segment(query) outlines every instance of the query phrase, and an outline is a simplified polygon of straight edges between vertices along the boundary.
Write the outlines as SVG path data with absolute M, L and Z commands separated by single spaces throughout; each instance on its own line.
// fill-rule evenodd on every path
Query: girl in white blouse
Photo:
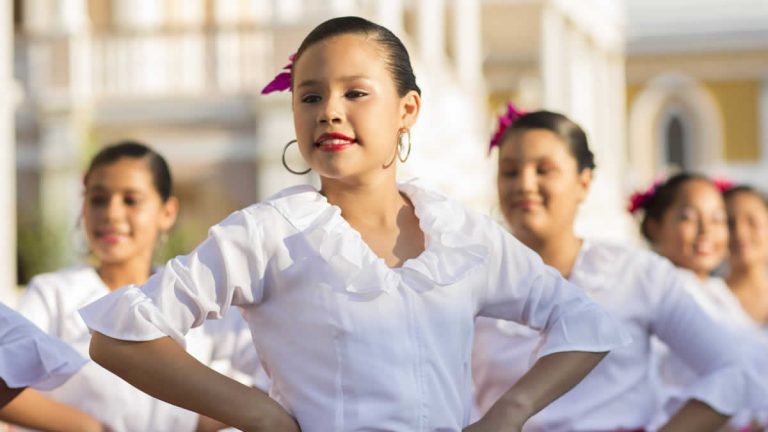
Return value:
M 521 115 L 511 107 L 494 139 L 499 147 L 498 191 L 501 209 L 515 236 L 542 256 L 543 260 L 584 290 L 591 298 L 605 307 L 631 331 L 633 344 L 614 350 L 577 386 L 531 419 L 526 431 L 597 431 L 644 430 L 656 413 L 655 389 L 651 381 L 651 336 L 655 335 L 664 341 L 700 374 L 691 385 L 686 404 L 669 421 L 663 430 L 688 431 L 716 430 L 738 408 L 747 404 L 749 397 L 768 397 L 767 389 L 758 384 L 750 367 L 742 362 L 738 346 L 696 304 L 682 287 L 688 283 L 670 262 L 648 251 L 578 238 L 573 227 L 578 207 L 589 191 L 595 164 L 585 134 L 579 126 L 561 114 L 543 111 Z M 473 360 L 473 369 L 479 413 L 485 413 L 503 393 L 503 389 L 519 380 L 548 337 L 516 325 L 495 320 L 478 319 Z
M 80 265 L 37 276 L 32 279 L 20 300 L 18 310 L 39 327 L 69 344 L 83 355 L 88 356 L 90 332 L 77 312 L 79 308 L 126 284 L 145 282 L 150 274 L 155 246 L 160 235 L 171 228 L 175 220 L 178 204 L 172 193 L 172 180 L 167 164 L 161 156 L 141 143 L 127 141 L 106 147 L 93 158 L 84 178 L 85 193 L 82 212 L 84 232 L 90 249 L 97 262 L 96 266 Z M 50 399 L 67 404 L 91 415 L 112 431 L 177 431 L 212 430 L 224 425 L 147 395 L 95 363 L 89 363 L 67 383 L 56 389 L 43 393 Z M 248 363 L 248 351 L 254 351 L 247 328 L 242 318 L 235 312 L 217 326 L 205 326 L 190 333 L 187 338 L 187 350 L 198 360 L 207 364 L 220 363 L 224 369 L 241 359 Z M 258 365 L 255 354 L 250 357 L 250 365 Z
M 471 431 L 518 430 L 527 418 L 578 382 L 610 350 L 629 342 L 622 326 L 496 224 L 417 183 L 396 183 L 397 161 L 406 162 L 410 148 L 410 129 L 418 117 L 421 101 L 406 49 L 398 38 L 386 29 L 356 16 L 329 20 L 315 28 L 301 44 L 286 83 L 292 91 L 293 116 L 299 149 L 308 166 L 320 176 L 321 190 L 308 186 L 291 187 L 259 204 L 238 211 L 210 230 L 209 238 L 190 254 L 173 260 L 142 287 L 128 286 L 82 309 L 81 314 L 95 333 L 90 350 L 95 360 L 150 394 L 221 420 L 242 430 L 289 431 L 457 431 L 469 425 L 471 408 L 470 354 L 475 315 L 519 321 L 548 335 L 539 360 L 484 418 L 464 430 Z M 271 397 L 214 373 L 183 353 L 183 334 L 209 318 L 218 318 L 233 305 L 243 308 L 263 365 L 272 378 Z
M 726 280 L 728 286 L 740 301 L 742 307 L 754 322 L 763 327 L 768 326 L 768 203 L 761 193 L 751 187 L 742 185 L 727 190 L 723 195 L 725 200 L 728 217 L 729 235 L 729 246 L 728 269 Z
M 734 338 L 755 358 L 760 359 L 765 365 L 768 346 L 756 323 L 750 318 L 724 280 L 711 275 L 727 256 L 729 238 L 726 207 L 721 194 L 722 183 L 697 174 L 680 173 L 655 186 L 653 192 L 642 204 L 643 211 L 642 232 L 656 251 L 668 258 L 685 272 L 686 276 L 692 283 L 686 285 L 690 294 L 698 303 L 721 327 L 730 329 L 740 336 Z M 695 372 L 682 361 L 679 356 L 660 347 L 659 352 L 660 375 L 669 392 L 667 406 L 673 405 L 680 398 L 679 393 L 695 379 Z M 763 408 L 768 407 L 768 398 L 758 398 L 753 394 L 752 404 L 745 403 L 735 408 L 743 408 L 732 422 L 731 426 L 742 427 L 747 426 L 760 415 L 759 411 L 747 409 L 760 402 Z M 726 349 L 714 341 L 711 346 L 719 350 Z
M 99 423 L 86 414 L 53 401 L 47 403 L 37 390 L 48 390 L 60 386 L 79 370 L 87 361 L 69 346 L 56 338 L 49 336 L 23 317 L 3 304 L 0 304 L 0 421 L 42 430 L 50 430 L 79 432 L 100 431 L 101 427 Z

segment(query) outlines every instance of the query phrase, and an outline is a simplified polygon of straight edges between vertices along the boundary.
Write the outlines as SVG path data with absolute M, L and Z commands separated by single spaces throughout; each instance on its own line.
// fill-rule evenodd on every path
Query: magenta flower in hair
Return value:
M 730 180 L 726 178 L 720 177 L 716 177 L 712 179 L 712 182 L 719 191 L 723 193 L 734 187 L 735 183 Z
M 292 82 L 291 74 L 292 68 L 296 53 L 294 53 L 289 56 L 290 63 L 283 67 L 283 71 L 276 75 L 274 79 L 262 89 L 261 94 L 268 94 L 277 91 L 281 91 L 290 90 Z
M 633 193 L 630 197 L 629 202 L 627 209 L 631 214 L 634 214 L 645 206 L 648 201 L 654 196 L 656 192 L 658 187 L 665 181 L 662 180 L 656 180 L 648 189 L 641 191 L 637 191 Z
M 489 148 L 489 152 L 500 144 L 500 141 L 506 130 L 519 118 L 526 114 L 526 112 L 517 108 L 510 102 L 508 102 L 506 112 L 499 116 L 497 128 L 490 142 Z

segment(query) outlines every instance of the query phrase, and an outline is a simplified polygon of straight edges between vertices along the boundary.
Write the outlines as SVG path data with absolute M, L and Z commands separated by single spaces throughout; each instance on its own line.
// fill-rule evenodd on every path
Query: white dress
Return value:
M 755 366 L 765 376 L 768 371 L 768 337 L 743 309 L 738 299 L 726 284 L 725 280 L 719 277 L 711 277 L 702 283 L 691 271 L 680 270 L 689 282 L 686 286 L 689 293 L 706 313 L 720 326 L 733 332 L 735 338 L 749 353 L 748 358 L 756 359 Z M 683 403 L 686 395 L 685 389 L 695 380 L 696 374 L 690 367 L 665 345 L 658 345 L 655 350 L 663 392 L 662 411 L 656 423 L 662 422 Z M 754 420 L 763 425 L 768 425 L 768 397 L 757 408 L 740 410 L 731 420 L 729 424 L 736 428 L 748 427 Z
M 44 333 L 37 327 L 15 311 L 0 303 L 0 378 L 11 388 L 33 387 L 42 390 L 51 389 L 61 385 L 80 369 L 87 361 L 68 345 L 59 340 Z
M 688 396 L 703 400 L 723 413 L 733 413 L 753 396 L 768 399 L 768 389 L 754 380 L 756 372 L 744 363 L 729 333 L 721 330 L 693 300 L 684 287 L 687 281 L 671 263 L 656 254 L 643 250 L 585 241 L 579 253 L 569 280 L 584 289 L 587 295 L 607 309 L 628 328 L 633 338 L 631 345 L 615 349 L 576 387 L 528 421 L 524 431 L 602 431 L 642 429 L 648 427 L 658 410 L 657 389 L 651 364 L 651 336 L 655 335 L 666 343 L 699 372 L 689 388 Z M 483 413 L 528 369 L 531 358 L 548 338 L 513 323 L 478 318 L 473 359 L 473 368 L 478 410 Z
M 137 389 L 97 364 L 90 362 L 77 374 L 61 387 L 46 393 L 51 398 L 79 409 L 98 419 L 114 431 L 194 431 L 199 418 L 197 414 L 153 398 Z M 91 266 L 78 266 L 36 276 L 32 279 L 19 302 L 19 311 L 47 333 L 58 337 L 69 344 L 83 356 L 87 356 L 91 337 L 89 330 L 77 312 L 79 308 L 111 292 Z M 251 374 L 256 372 L 258 365 L 247 327 L 241 317 L 233 310 L 226 320 L 194 330 L 187 335 L 187 350 L 201 362 L 214 366 L 222 373 L 230 373 L 235 369 Z
M 223 315 L 232 304 L 242 307 L 261 359 L 273 382 L 269 394 L 295 416 L 304 432 L 351 431 L 459 431 L 471 420 L 471 346 L 476 314 L 519 321 L 549 334 L 541 354 L 575 350 L 605 352 L 630 341 L 622 326 L 494 222 L 412 182 L 399 186 L 413 203 L 426 239 L 425 252 L 394 270 L 377 257 L 341 215 L 341 211 L 310 186 L 291 187 L 260 204 L 238 211 L 210 230 L 209 238 L 189 255 L 176 258 L 142 287 L 126 287 L 80 310 L 89 328 L 117 339 L 150 340 L 169 335 L 182 344 L 184 334 L 208 318 Z

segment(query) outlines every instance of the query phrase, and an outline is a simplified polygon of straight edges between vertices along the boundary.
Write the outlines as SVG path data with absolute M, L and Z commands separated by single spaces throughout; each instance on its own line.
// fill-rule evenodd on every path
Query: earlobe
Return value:
M 581 200 L 585 200 L 591 186 L 591 183 L 593 179 L 593 170 L 588 168 L 581 171 L 578 176 L 580 185 L 582 190 L 582 193 Z

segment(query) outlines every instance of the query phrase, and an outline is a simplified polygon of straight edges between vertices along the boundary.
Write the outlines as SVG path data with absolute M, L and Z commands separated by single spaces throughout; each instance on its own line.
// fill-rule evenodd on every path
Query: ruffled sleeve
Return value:
M 540 257 L 499 226 L 493 224 L 489 237 L 494 246 L 489 262 L 487 290 L 480 299 L 479 315 L 518 322 L 542 333 L 542 342 L 537 353 L 539 357 L 558 352 L 571 351 L 605 352 L 615 348 L 628 345 L 632 340 L 619 319 L 588 298 L 584 292 L 566 280 L 554 269 L 544 264 Z
M 80 369 L 87 361 L 68 345 L 60 340 L 46 334 L 33 324 L 14 311 L 4 305 L 0 304 L 0 376 L 10 388 L 32 387 L 43 390 L 49 390 L 57 387 L 62 384 Z
M 184 336 L 190 328 L 199 326 L 207 319 L 218 319 L 225 315 L 231 305 L 243 305 L 259 303 L 262 297 L 264 274 L 266 265 L 261 240 L 261 226 L 251 212 L 257 210 L 258 205 L 234 213 L 222 222 L 210 229 L 208 238 L 188 255 L 174 258 L 150 278 L 145 285 L 123 287 L 80 309 L 81 316 L 90 329 L 116 339 L 135 341 L 153 340 L 168 335 L 185 347 Z
M 665 260 L 659 259 L 648 286 L 656 315 L 652 324 L 654 332 L 685 365 L 691 368 L 691 378 L 678 389 L 675 394 L 665 405 L 665 411 L 671 415 L 687 400 L 699 400 L 720 413 L 732 415 L 743 409 L 762 409 L 768 406 L 768 380 L 765 376 L 768 346 L 748 332 L 735 332 L 716 322 L 704 311 L 688 293 L 688 289 L 702 289 L 697 286 L 685 286 L 697 283 Z

